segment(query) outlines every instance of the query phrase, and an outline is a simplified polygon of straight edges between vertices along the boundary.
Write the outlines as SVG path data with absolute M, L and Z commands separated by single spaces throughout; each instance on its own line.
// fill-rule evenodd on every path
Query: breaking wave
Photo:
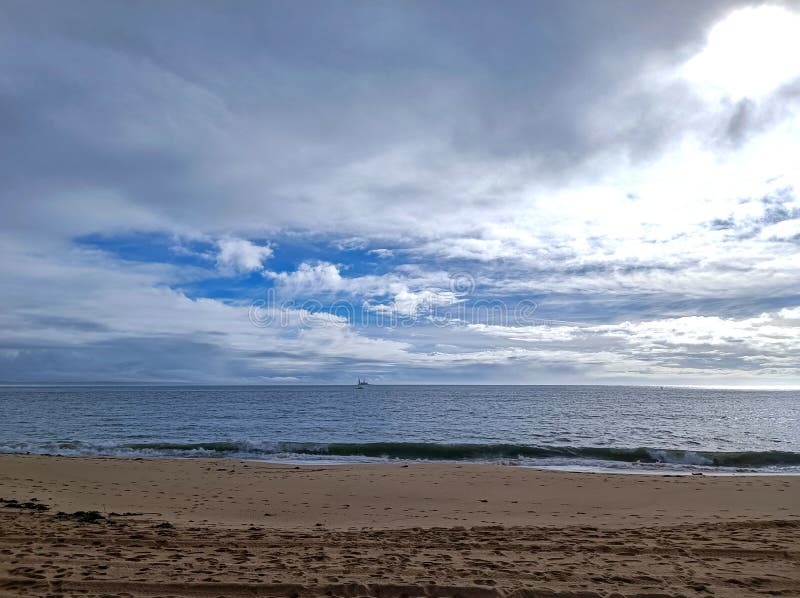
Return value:
M 695 466 L 718 468 L 775 468 L 800 469 L 800 453 L 785 451 L 741 451 L 737 452 L 674 450 L 657 448 L 587 447 L 511 444 L 460 444 L 385 442 L 358 443 L 236 442 L 231 441 L 182 443 L 160 442 L 105 445 L 68 441 L 32 445 L 27 443 L 0 444 L 0 452 L 75 455 L 105 455 L 159 457 L 228 457 L 267 460 L 326 460 L 346 462 L 370 460 L 406 460 L 491 462 L 503 460 L 520 460 L 522 465 L 584 465 L 588 467 L 598 463 L 653 465 Z

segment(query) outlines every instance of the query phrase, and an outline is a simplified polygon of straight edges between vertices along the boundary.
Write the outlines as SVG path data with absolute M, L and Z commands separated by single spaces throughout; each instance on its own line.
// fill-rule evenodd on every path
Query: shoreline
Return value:
M 800 452 L 785 450 L 714 450 L 625 446 L 534 445 L 511 443 L 454 443 L 385 441 L 381 442 L 286 442 L 256 443 L 229 440 L 204 442 L 156 442 L 103 445 L 78 442 L 55 442 L 37 446 L 27 446 L 23 443 L 0 445 L 0 454 L 57 457 L 165 458 L 170 459 L 193 458 L 240 460 L 286 465 L 315 466 L 377 464 L 432 464 L 513 465 L 522 467 L 570 472 L 627 473 L 647 475 L 688 474 L 721 475 L 800 475 Z
M 408 463 L 320 466 L 283 465 L 228 459 L 189 459 L 0 455 L 0 578 L 0 598 L 23 595 L 100 597 L 104 595 L 149 596 L 418 596 L 598 598 L 788 595 L 800 595 L 800 476 L 699 476 L 574 473 L 495 465 Z
M 337 467 L 430 465 L 461 466 L 515 467 L 530 470 L 581 474 L 616 475 L 626 476 L 685 477 L 695 476 L 714 477 L 800 477 L 800 469 L 776 469 L 738 468 L 707 465 L 681 465 L 673 463 L 636 463 L 615 467 L 611 461 L 609 466 L 572 464 L 566 465 L 549 465 L 541 463 L 528 463 L 518 459 L 503 459 L 469 460 L 382 458 L 354 456 L 351 461 L 346 457 L 338 459 L 303 459 L 302 456 L 272 459 L 230 455 L 170 455 L 124 454 L 79 454 L 16 452 L 0 452 L 0 457 L 36 457 L 74 459 L 96 459 L 190 461 L 207 460 L 224 462 L 229 461 L 291 467 Z
M 720 520 L 722 516 L 744 518 L 800 518 L 800 475 L 697 475 L 575 472 L 493 464 L 414 462 L 320 465 L 283 464 L 228 458 L 77 457 L 0 454 L 0 497 L 22 499 L 35 497 L 58 510 L 137 511 L 164 511 L 176 521 L 263 525 L 267 516 L 270 526 L 301 526 L 309 513 L 335 527 L 356 524 L 393 527 L 428 525 L 563 525 L 577 523 L 613 526 L 638 518 L 650 518 L 655 525 Z

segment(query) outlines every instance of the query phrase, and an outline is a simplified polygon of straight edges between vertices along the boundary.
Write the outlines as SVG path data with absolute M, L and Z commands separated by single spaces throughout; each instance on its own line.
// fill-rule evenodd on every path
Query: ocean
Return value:
M 661 387 L 587 386 L 426 386 L 372 385 L 360 391 L 353 386 L 189 386 L 0 387 L 0 452 L 15 453 L 149 457 L 225 457 L 288 463 L 343 463 L 409 460 L 494 462 L 555 469 L 647 473 L 800 473 L 800 391 L 733 390 Z

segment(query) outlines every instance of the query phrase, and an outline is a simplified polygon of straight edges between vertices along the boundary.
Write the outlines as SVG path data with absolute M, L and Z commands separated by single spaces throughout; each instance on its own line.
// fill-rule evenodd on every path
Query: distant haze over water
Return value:
M 12 387 L 0 388 L 0 452 L 168 457 L 230 457 L 292 463 L 338 463 L 383 461 L 395 459 L 495 462 L 529 466 L 633 472 L 800 473 L 800 391 L 599 386 L 369 386 L 361 391 L 352 386 L 144 387 Z

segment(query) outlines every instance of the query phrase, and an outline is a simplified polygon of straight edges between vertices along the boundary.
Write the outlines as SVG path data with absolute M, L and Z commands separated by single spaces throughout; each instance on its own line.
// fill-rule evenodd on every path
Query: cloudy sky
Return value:
M 375 382 L 602 383 L 800 386 L 800 3 L 584 1 L 458 2 L 152 2 L 3 0 L 0 10 L 0 382 L 352 383 L 358 375 Z

